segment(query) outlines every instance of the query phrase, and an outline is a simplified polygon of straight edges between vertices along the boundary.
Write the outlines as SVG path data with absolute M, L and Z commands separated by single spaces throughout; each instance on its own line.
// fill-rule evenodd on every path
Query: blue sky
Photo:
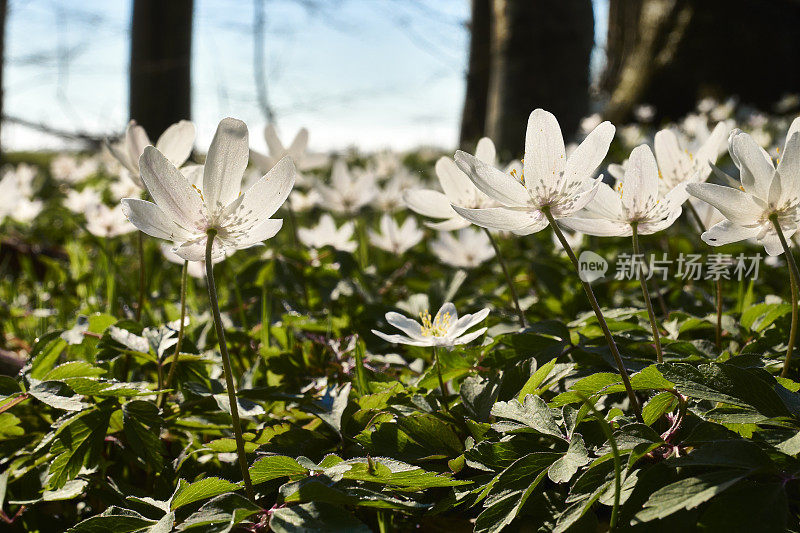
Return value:
M 469 0 L 328 0 L 320 3 L 337 7 L 309 11 L 298 0 L 266 0 L 266 49 L 269 96 L 283 137 L 292 136 L 301 125 L 310 128 L 312 149 L 342 149 L 354 145 L 364 149 L 405 148 L 426 145 L 453 147 L 456 142 L 463 98 L 468 39 Z M 127 79 L 130 0 L 12 0 L 7 35 L 5 98 L 6 113 L 68 130 L 110 132 L 122 129 L 127 121 Z M 261 135 L 265 121 L 257 105 L 253 71 L 252 0 L 195 0 L 193 55 L 193 119 L 198 125 L 200 148 L 207 145 L 220 118 L 232 115 L 249 123 L 253 147 L 265 145 Z M 64 143 L 20 127 L 4 125 L 3 144 L 12 150 L 57 147 Z M 598 38 L 604 35 L 606 0 L 595 2 Z

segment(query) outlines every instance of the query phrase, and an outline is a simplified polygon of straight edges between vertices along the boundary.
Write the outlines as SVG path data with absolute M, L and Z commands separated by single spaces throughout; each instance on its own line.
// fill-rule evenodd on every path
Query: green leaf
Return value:
M 170 509 L 174 511 L 179 508 L 197 501 L 217 496 L 238 490 L 240 485 L 217 477 L 207 477 L 191 483 L 187 483 L 183 478 L 179 480 L 178 485 L 170 501 Z
M 524 405 L 515 399 L 505 402 L 497 402 L 492 409 L 492 415 L 501 418 L 512 420 L 519 423 L 498 422 L 492 426 L 498 431 L 507 432 L 526 427 L 533 429 L 538 432 L 564 439 L 564 435 L 556 422 L 552 411 L 540 396 L 527 395 L 524 400 Z
M 589 463 L 591 460 L 588 455 L 582 436 L 578 434 L 574 434 L 566 453 L 552 464 L 548 470 L 548 477 L 555 483 L 567 483 L 575 474 L 579 468 Z
M 450 477 L 423 470 L 422 468 L 399 461 L 381 457 L 371 459 L 363 458 L 359 458 L 346 461 L 340 464 L 348 465 L 352 467 L 341 475 L 345 479 L 378 483 L 384 486 L 398 487 L 406 490 L 417 491 L 435 487 L 460 486 L 473 483 L 466 480 L 455 480 Z M 377 468 L 381 466 L 386 468 Z
M 145 464 L 157 471 L 163 467 L 165 451 L 159 436 L 163 421 L 159 415 L 159 410 L 154 403 L 147 401 L 135 400 L 125 404 L 122 408 L 123 416 L 123 428 L 130 450 L 143 460 Z
M 262 458 L 256 461 L 249 469 L 250 474 L 253 484 L 261 483 L 283 477 L 290 477 L 308 474 L 307 469 L 302 466 L 294 459 L 290 457 L 279 455 L 270 455 Z
M 646 403 L 642 410 L 642 416 L 646 425 L 650 426 L 658 420 L 665 414 L 671 411 L 677 402 L 677 398 L 672 393 L 666 392 L 662 392 L 657 394 Z
M 70 387 L 59 381 L 43 381 L 33 383 L 28 392 L 36 399 L 54 408 L 69 411 L 79 411 L 89 406 L 82 401 L 80 396 L 74 394 Z
M 261 507 L 252 502 L 243 496 L 235 493 L 227 493 L 215 497 L 201 506 L 198 510 L 180 524 L 179 529 L 183 531 L 198 527 L 205 527 L 204 531 L 210 530 L 209 526 L 217 524 L 225 524 L 229 526 L 235 526 L 247 518 L 261 511 Z
M 156 524 L 158 522 L 146 518 L 140 514 L 130 510 L 112 506 L 99 515 L 91 517 L 81 522 L 67 531 L 70 533 L 106 533 L 110 532 L 119 533 L 126 533 L 143 530 L 143 529 Z
M 345 509 L 338 506 L 320 502 L 315 502 L 279 508 L 272 513 L 269 524 L 272 531 L 277 533 L 371 533 L 370 529 Z
M 525 398 L 528 394 L 536 394 L 538 388 L 543 383 L 555 366 L 558 357 L 555 357 L 540 367 L 534 372 L 523 386 L 516 399 L 520 402 L 523 402 Z
M 100 376 L 106 373 L 104 369 L 94 366 L 87 362 L 81 361 L 71 361 L 60 365 L 49 371 L 45 376 L 44 380 L 63 380 L 67 378 L 80 377 L 95 377 Z
M 772 377 L 764 372 L 759 373 L 727 363 L 711 363 L 697 367 L 684 363 L 664 363 L 657 365 L 662 374 L 671 381 L 682 394 L 695 398 L 726 403 L 742 407 L 750 407 L 769 417 L 785 416 L 791 413 L 775 390 L 777 384 Z
M 692 477 L 686 478 L 668 485 L 654 492 L 645 503 L 642 510 L 636 514 L 636 519 L 646 522 L 666 517 L 678 511 L 686 509 L 692 509 L 709 500 L 732 486 L 747 475 L 738 470 L 707 473 Z
M 364 345 L 361 339 L 356 339 L 354 350 L 355 368 L 355 378 L 354 382 L 359 396 L 363 396 L 369 393 L 369 383 L 367 379 L 366 372 L 364 365 L 364 356 L 365 350 Z
M 111 414 L 110 409 L 103 407 L 83 412 L 75 416 L 63 425 L 56 431 L 50 452 L 55 457 L 50 463 L 49 472 L 48 489 L 55 490 L 62 488 L 69 480 L 74 479 L 84 466 L 91 467 L 95 465 L 99 458 Z
M 62 331 L 58 330 L 46 334 L 37 339 L 32 349 L 30 358 L 31 364 L 30 377 L 40 380 L 53 368 L 60 355 L 67 348 L 67 342 L 60 337 Z

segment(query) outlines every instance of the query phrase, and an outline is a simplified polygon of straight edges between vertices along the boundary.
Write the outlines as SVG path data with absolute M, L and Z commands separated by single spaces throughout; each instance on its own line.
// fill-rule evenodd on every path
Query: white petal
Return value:
M 681 150 L 678 139 L 674 132 L 670 129 L 664 129 L 656 133 L 654 140 L 655 155 L 657 159 L 658 168 L 669 186 L 673 186 L 689 178 L 692 170 L 692 165 L 687 153 Z
M 564 180 L 587 179 L 591 178 L 598 166 L 601 164 L 607 153 L 614 136 L 615 128 L 610 122 L 606 121 L 596 127 L 571 154 L 567 161 L 564 173 Z
M 465 219 L 459 214 L 454 212 L 455 216 L 451 218 L 438 223 L 426 222 L 425 225 L 430 228 L 439 231 L 452 231 L 462 229 L 470 226 L 471 222 Z
M 636 213 L 641 214 L 656 202 L 658 191 L 658 166 L 651 150 L 647 145 L 641 145 L 634 148 L 629 159 L 622 187 L 622 204 L 630 214 Z
M 267 174 L 263 176 L 244 193 L 242 202 L 235 213 L 237 218 L 241 219 L 241 224 L 260 223 L 274 214 L 283 204 L 290 193 L 295 181 L 295 166 L 290 158 L 284 156 Z
M 276 157 L 281 157 L 285 151 L 285 149 L 279 138 L 273 124 L 269 124 L 265 127 L 264 136 L 271 156 Z
M 466 331 L 483 321 L 489 314 L 490 310 L 486 308 L 474 314 L 467 314 L 460 318 L 454 327 L 451 333 L 453 337 L 457 337 Z
M 469 176 L 451 159 L 446 157 L 442 157 L 436 162 L 435 171 L 443 191 L 450 202 L 467 205 L 471 203 L 475 196 L 476 187 L 472 182 Z
M 188 230 L 196 230 L 203 219 L 205 210 L 200 193 L 192 187 L 186 179 L 174 165 L 162 154 L 155 147 L 147 146 L 139 161 L 142 178 L 150 195 L 163 212 L 175 222 Z
M 466 344 L 474 340 L 479 337 L 487 331 L 487 327 L 483 327 L 473 332 L 467 334 L 461 337 L 454 339 L 453 344 L 458 345 Z
M 172 250 L 180 257 L 189 261 L 205 261 L 205 255 L 207 243 L 207 238 L 205 235 L 195 240 L 187 242 Z M 215 239 L 212 246 L 212 262 L 217 263 L 225 257 L 225 251 L 221 244 L 219 239 Z
M 757 145 L 750 135 L 739 131 L 731 136 L 729 149 L 732 156 L 740 169 L 742 185 L 746 191 L 762 199 L 767 200 L 769 190 L 774 174 L 774 168 L 770 160 L 765 156 L 761 147 Z
M 131 120 L 126 131 L 124 142 L 128 152 L 129 159 L 133 165 L 137 165 L 138 169 L 138 162 L 141 156 L 144 152 L 145 147 L 151 145 L 150 139 L 142 126 L 137 125 L 135 121 Z
M 686 189 L 690 194 L 710 204 L 719 210 L 721 214 L 737 225 L 750 225 L 756 223 L 763 213 L 765 209 L 757 203 L 752 195 L 738 189 L 714 184 L 703 183 L 699 184 L 689 184 Z
M 784 253 L 783 247 L 777 234 L 773 231 L 774 232 L 767 233 L 764 237 L 760 242 L 764 247 L 766 252 L 769 256 L 778 256 Z M 785 238 L 789 239 L 791 235 L 785 235 Z
M 547 227 L 548 223 L 547 219 L 542 215 L 541 218 L 521 228 L 511 230 L 514 234 L 522 236 L 529 235 L 536 233 L 542 230 Z
M 530 196 L 525 186 L 511 176 L 481 161 L 475 157 L 462 151 L 456 151 L 455 160 L 458 165 L 469 177 L 477 188 L 491 198 L 508 207 L 521 207 L 528 204 Z
M 412 319 L 395 312 L 390 312 L 385 314 L 385 317 L 388 323 L 394 327 L 400 330 L 411 338 L 419 339 L 423 338 L 421 325 L 416 321 Z
M 196 133 L 194 124 L 190 121 L 186 120 L 182 120 L 168 127 L 159 138 L 155 146 L 160 151 L 177 167 L 183 165 L 191 153 L 194 143 Z
M 283 221 L 282 219 L 267 219 L 252 229 L 243 237 L 236 239 L 237 248 L 246 248 L 263 242 L 273 237 L 281 229 Z
M 449 314 L 450 318 L 454 323 L 458 321 L 458 314 L 456 308 L 452 302 L 445 302 L 440 308 L 435 315 L 434 320 L 435 321 L 446 314 Z
M 756 237 L 760 231 L 759 228 L 746 228 L 739 226 L 728 220 L 724 220 L 703 233 L 701 237 L 704 242 L 713 246 L 719 246 L 747 239 Z
M 287 150 L 288 155 L 293 158 L 298 159 L 303 155 L 307 147 L 309 134 L 307 128 L 300 128 L 292 143 Z
M 627 236 L 631 235 L 631 225 L 622 221 L 597 218 L 582 218 L 578 216 L 561 218 L 558 222 L 574 231 L 579 231 L 586 234 L 603 237 L 620 236 Z
M 430 346 L 433 344 L 432 337 L 428 340 L 425 341 L 412 339 L 401 335 L 396 334 L 392 335 L 386 334 L 373 329 L 372 332 L 379 337 L 389 342 L 397 344 L 403 344 L 415 346 Z
M 524 161 L 524 176 L 527 184 L 544 183 L 554 183 L 554 181 L 559 180 L 566 163 L 566 156 L 563 138 L 559 123 L 554 115 L 541 109 L 536 109 L 530 114 L 527 125 Z
M 724 147 L 730 131 L 730 127 L 724 121 L 718 123 L 709 136 L 698 150 L 695 156 L 696 164 L 699 170 L 700 174 L 697 178 L 701 181 L 705 181 L 711 173 L 711 166 L 707 163 L 716 163 L 721 151 Z
M 422 189 L 416 190 L 408 190 L 403 193 L 403 200 L 410 209 L 421 215 L 436 218 L 450 218 L 456 215 L 450 205 L 450 202 L 444 194 L 438 191 Z
M 238 197 L 241 187 L 241 181 L 248 163 L 249 153 L 247 128 L 244 122 L 231 118 L 225 118 L 219 124 L 208 151 L 204 167 L 203 189 L 206 205 L 213 211 L 224 207 Z
M 481 227 L 505 230 L 514 230 L 529 226 L 540 222 L 543 216 L 539 211 L 511 209 L 503 207 L 476 209 L 464 208 L 453 205 L 452 207 L 464 218 Z
M 779 199 L 780 203 L 795 200 L 800 196 L 800 132 L 795 132 L 785 145 L 784 151 L 781 155 L 777 168 L 777 179 L 775 180 L 780 182 L 781 195 Z
M 269 171 L 272 167 L 274 165 L 274 161 L 272 157 L 251 149 L 250 152 L 250 159 L 255 167 L 260 171 L 265 173 Z
M 480 160 L 490 165 L 494 166 L 496 162 L 496 151 L 495 146 L 491 139 L 487 137 L 483 137 L 478 141 L 475 152 L 475 156 Z
M 122 211 L 128 220 L 141 231 L 153 237 L 174 241 L 182 241 L 194 239 L 195 236 L 176 224 L 154 203 L 134 198 L 126 198 L 121 200 Z

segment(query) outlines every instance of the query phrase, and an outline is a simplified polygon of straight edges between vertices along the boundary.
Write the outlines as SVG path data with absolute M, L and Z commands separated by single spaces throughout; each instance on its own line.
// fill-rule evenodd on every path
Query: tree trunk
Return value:
M 182 119 L 189 119 L 191 115 L 191 53 L 193 0 L 134 0 L 131 31 L 130 84 L 130 117 L 143 126 L 151 138 L 155 139 L 170 125 Z
M 544 108 L 557 116 L 566 137 L 571 136 L 576 130 L 582 117 L 587 114 L 589 101 L 589 77 L 590 57 L 593 44 L 594 21 L 591 0 L 493 0 L 492 58 L 486 130 L 502 155 L 521 155 L 528 116 L 535 108 Z
M 605 116 L 616 123 L 628 120 L 637 104 L 651 104 L 655 107 L 657 120 L 676 119 L 693 109 L 699 99 L 708 96 L 719 98 L 736 95 L 744 102 L 768 109 L 783 94 L 800 90 L 800 71 L 791 67 L 800 52 L 800 35 L 796 30 L 800 22 L 800 3 L 795 0 L 611 0 L 609 6 L 607 62 L 600 87 L 610 96 Z
M 4 103 L 3 74 L 5 63 L 5 31 L 7 15 L 7 10 L 8 4 L 7 0 L 0 0 L 0 130 L 2 126 L 2 118 L 4 110 L 3 103 Z M 0 160 L 3 154 L 2 145 L 0 145 Z
M 491 14 L 491 0 L 472 0 L 471 7 L 470 40 L 469 61 L 466 79 L 466 94 L 463 108 L 459 143 L 462 149 L 472 152 L 478 141 L 485 133 L 487 102 L 490 72 Z

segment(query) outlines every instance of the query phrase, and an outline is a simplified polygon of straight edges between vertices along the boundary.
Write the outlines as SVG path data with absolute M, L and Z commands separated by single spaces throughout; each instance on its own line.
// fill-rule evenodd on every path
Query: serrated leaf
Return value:
M 344 508 L 320 502 L 313 502 L 275 509 L 270 518 L 270 529 L 276 533 L 371 533 L 370 529 Z
M 692 477 L 686 478 L 663 487 L 652 494 L 645 503 L 642 510 L 636 514 L 636 519 L 643 522 L 664 518 L 678 511 L 686 509 L 692 509 L 709 500 L 744 478 L 746 474 L 738 470 L 707 473 Z
M 170 509 L 174 511 L 179 508 L 197 501 L 221 495 L 222 494 L 235 491 L 239 489 L 239 484 L 235 483 L 216 477 L 207 477 L 191 483 L 187 483 L 184 479 L 179 479 L 178 486 L 170 501 Z
M 575 433 L 570 442 L 569 447 L 566 453 L 552 464 L 548 470 L 548 477 L 555 483 L 564 483 L 569 481 L 575 474 L 579 468 L 587 464 L 591 461 L 588 455 L 582 436 Z
M 260 458 L 251 466 L 249 470 L 252 482 L 256 484 L 283 477 L 289 477 L 307 474 L 307 469 L 302 466 L 293 458 L 287 456 L 275 455 Z
M 564 435 L 556 422 L 552 411 L 540 396 L 527 395 L 524 400 L 524 405 L 515 399 L 505 402 L 498 402 L 493 406 L 491 414 L 497 417 L 516 421 L 538 432 L 564 439 Z M 512 430 L 516 426 L 500 423 L 493 425 L 500 431 Z

